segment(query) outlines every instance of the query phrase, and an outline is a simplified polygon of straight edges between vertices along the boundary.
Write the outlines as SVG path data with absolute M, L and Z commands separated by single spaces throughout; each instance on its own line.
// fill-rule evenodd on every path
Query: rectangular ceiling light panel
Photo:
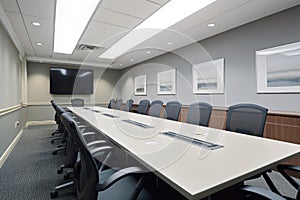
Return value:
M 55 23 L 54 44 L 54 52 L 59 53 L 72 54 L 76 46 L 79 39 L 84 31 L 86 26 L 93 14 L 98 5 L 99 0 L 57 0 L 56 5 Z
M 122 38 L 117 42 L 110 48 L 98 57 L 101 58 L 114 59 L 120 56 L 137 45 L 143 42 L 157 34 L 165 29 L 166 29 L 207 6 L 215 2 L 217 0 L 170 0 L 169 2 L 148 18 Z

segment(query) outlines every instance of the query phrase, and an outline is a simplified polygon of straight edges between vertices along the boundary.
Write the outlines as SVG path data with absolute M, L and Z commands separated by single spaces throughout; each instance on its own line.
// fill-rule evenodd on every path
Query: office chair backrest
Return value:
M 262 137 L 263 135 L 264 128 L 268 109 L 258 105 L 252 104 L 239 104 L 228 107 L 228 111 L 226 125 L 226 130 L 231 131 L 242 133 L 250 135 L 258 136 Z
M 64 158 L 65 166 L 68 167 L 72 167 L 74 166 L 78 156 L 78 150 L 73 139 L 68 131 L 64 128 L 65 133 L 64 131 L 63 135 L 64 133 L 67 136 L 66 139 L 65 160 Z M 63 120 L 62 118 L 64 118 L 64 116 L 63 114 L 61 115 L 61 121 L 64 127 L 66 127 L 68 125 L 66 120 Z M 66 112 L 67 115 L 70 115 L 70 113 Z
M 120 110 L 121 105 L 123 100 L 121 99 L 117 99 L 114 107 L 113 108 L 117 110 Z
M 98 167 L 93 157 L 85 143 L 85 141 L 80 132 L 77 126 L 75 121 L 66 113 L 65 112 L 62 116 L 62 120 L 65 125 L 66 130 L 68 131 L 73 139 L 80 153 L 80 171 L 79 176 L 77 181 L 76 179 L 77 193 L 77 199 L 88 199 L 92 200 L 97 199 L 98 193 L 96 190 L 96 186 L 99 181 L 99 178 Z M 107 152 L 103 151 L 106 155 L 110 153 L 110 148 Z
M 133 105 L 133 101 L 134 102 L 132 99 L 128 99 L 130 100 L 127 100 L 125 105 L 123 111 L 125 111 L 129 112 L 131 109 Z
M 53 108 L 55 111 L 54 119 L 57 124 L 59 120 L 58 119 L 58 115 L 56 110 L 57 104 L 53 101 L 55 100 L 51 100 L 51 104 Z
M 137 110 L 137 113 L 142 114 L 147 114 L 148 109 L 150 102 L 147 100 L 141 100 L 139 103 Z
M 149 115 L 155 117 L 160 117 L 161 110 L 163 105 L 163 102 L 159 100 L 154 100 L 156 101 L 152 101 L 152 102 L 149 109 Z
M 108 108 L 112 109 L 113 108 L 114 108 L 115 103 L 115 99 L 111 99 L 108 105 Z
M 177 101 L 171 101 L 166 104 L 165 113 L 165 118 L 171 120 L 178 121 L 179 116 L 181 109 L 181 103 Z
M 72 108 L 73 107 L 84 107 L 84 100 L 80 98 L 73 98 L 75 99 L 71 99 Z
M 209 121 L 212 109 L 212 107 L 210 104 L 202 102 L 198 102 L 190 105 L 186 122 L 192 124 L 203 126 L 208 126 Z

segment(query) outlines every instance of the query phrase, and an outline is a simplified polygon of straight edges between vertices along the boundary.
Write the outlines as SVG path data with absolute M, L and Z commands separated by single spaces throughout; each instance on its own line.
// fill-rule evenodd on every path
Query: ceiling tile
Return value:
M 87 56 L 88 56 L 89 52 L 90 51 L 87 51 L 75 50 L 71 56 L 70 54 L 70 59 L 78 61 L 84 61 Z
M 29 38 L 24 25 L 21 15 L 16 13 L 10 12 L 6 12 L 6 14 L 17 36 L 23 48 L 26 55 L 35 55 Z
M 110 9 L 118 12 L 132 16 L 139 17 L 137 18 L 145 19 L 161 7 L 155 3 L 143 0 L 117 0 L 103 0 L 102 4 L 100 6 L 104 8 Z
M 49 19 L 41 18 L 34 17 L 26 15 L 23 15 L 23 16 L 25 23 L 32 45 L 35 50 L 36 54 L 38 52 L 45 55 L 49 55 L 50 56 L 52 55 L 53 43 L 53 21 Z M 38 27 L 32 25 L 33 20 L 34 21 L 37 21 L 42 25 Z M 35 44 L 39 42 L 43 44 L 42 46 L 38 46 Z
M 50 19 L 54 19 L 55 7 L 55 0 L 17 0 L 19 4 L 22 14 L 45 18 Z
M 122 36 L 129 30 L 127 29 L 116 26 L 111 25 L 104 23 L 92 21 L 87 28 L 85 32 L 80 40 L 80 44 L 86 44 L 98 46 L 103 47 L 107 47 L 107 45 L 112 43 L 119 39 L 121 35 Z
M 95 14 L 93 20 L 106 23 L 115 25 L 130 29 L 138 25 L 142 20 L 143 19 L 141 19 L 127 15 L 117 12 L 99 7 L 99 8 Z
M 269 15 L 299 4 L 300 3 L 293 0 L 288 0 L 284 2 L 278 0 L 276 4 L 272 4 L 273 0 L 267 0 L 263 1 L 257 0 L 253 0 L 249 2 L 227 12 L 223 13 L 223 14 L 211 19 L 205 23 L 200 24 L 189 30 L 184 33 L 198 41 L 203 39 L 223 32 L 250 22 L 258 19 L 264 16 L 268 16 Z M 214 23 L 217 25 L 212 28 L 207 27 L 207 23 Z M 262 6 L 263 3 L 266 6 Z M 249 12 L 250 9 L 253 12 Z M 257 6 L 259 3 L 260 7 Z
M 217 1 L 212 4 L 197 12 L 183 20 L 172 26 L 170 29 L 182 32 L 184 32 L 198 25 L 206 22 L 215 17 L 223 14 L 248 2 L 253 0 L 231 0 L 229 1 Z
M 171 0 L 145 0 L 147 1 L 155 3 L 161 5 L 163 5 L 170 1 Z
M 19 9 L 17 4 L 16 1 L 12 0 L 2 0 L 0 1 L 4 10 L 7 11 L 12 12 L 19 13 Z

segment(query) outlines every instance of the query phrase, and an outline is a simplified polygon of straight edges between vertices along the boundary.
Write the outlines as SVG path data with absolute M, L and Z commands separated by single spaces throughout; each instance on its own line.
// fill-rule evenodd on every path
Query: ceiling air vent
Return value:
M 90 45 L 84 44 L 80 44 L 78 48 L 78 50 L 87 51 L 92 51 L 101 49 L 102 47 Z

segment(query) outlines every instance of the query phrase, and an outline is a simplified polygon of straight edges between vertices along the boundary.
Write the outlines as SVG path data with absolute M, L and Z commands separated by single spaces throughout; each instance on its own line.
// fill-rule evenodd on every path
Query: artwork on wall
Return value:
M 135 77 L 135 95 L 147 95 L 146 86 L 146 75 L 141 76 Z
M 192 69 L 193 79 L 193 93 L 198 94 L 202 93 L 203 94 L 224 93 L 224 58 L 214 60 L 193 65 Z
M 166 71 L 157 73 L 157 94 L 176 94 L 176 70 L 174 69 Z
M 300 93 L 300 42 L 290 44 L 267 49 L 261 50 L 256 52 L 256 65 L 257 87 L 257 93 Z

